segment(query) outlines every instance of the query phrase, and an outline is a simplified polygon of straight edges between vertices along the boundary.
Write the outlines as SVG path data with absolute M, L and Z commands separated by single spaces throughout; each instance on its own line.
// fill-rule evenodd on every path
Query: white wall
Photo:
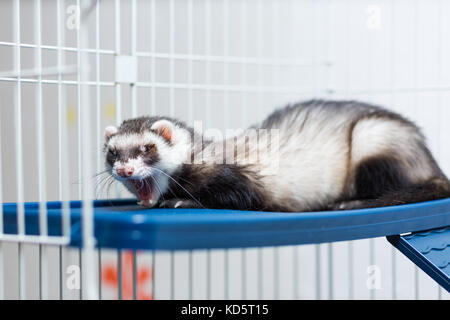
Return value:
M 445 17 L 450 10 L 450 3 L 437 0 L 321 1 L 229 0 L 155 1 L 137 0 L 137 51 L 148 57 L 139 57 L 136 114 L 170 114 L 189 123 L 202 119 L 205 128 L 240 128 L 260 120 L 275 108 L 293 101 L 318 97 L 337 99 L 356 99 L 379 104 L 397 111 L 417 122 L 428 137 L 430 147 L 444 170 L 450 174 L 450 149 L 447 144 L 450 94 L 450 23 Z M 396 254 L 384 238 L 346 243 L 336 243 L 329 245 L 221 251 L 211 251 L 212 271 L 211 298 L 225 298 L 224 265 L 228 260 L 230 297 L 242 298 L 241 279 L 245 279 L 247 298 L 317 298 L 436 298 L 449 296 L 400 254 Z M 92 85 L 92 117 L 99 110 L 101 117 L 94 131 L 100 133 L 105 126 L 134 115 L 129 84 L 121 84 L 121 114 L 114 84 L 115 17 L 113 0 L 101 0 L 100 5 L 100 97 L 97 105 L 96 87 Z M 13 107 L 14 82 L 0 81 L 0 114 L 2 171 L 5 201 L 16 201 L 15 159 Z M 44 77 L 43 93 L 47 168 L 47 195 L 49 200 L 59 200 L 57 91 L 53 76 Z M 22 84 L 22 112 L 26 185 L 25 197 L 28 202 L 38 200 L 36 149 L 35 84 Z M 56 60 L 57 31 L 64 32 L 67 64 L 76 64 L 76 30 L 57 30 L 55 1 L 42 0 L 42 16 L 43 66 L 55 66 Z M 77 200 L 79 188 L 77 140 L 78 130 L 76 84 L 66 84 L 70 137 L 71 197 Z M 0 19 L 7 28 L 0 29 L 0 72 L 10 70 L 13 65 L 12 1 L 0 1 Z M 188 298 L 189 253 L 175 253 L 175 298 Z M 205 278 L 208 252 L 194 252 L 193 256 L 194 272 L 193 297 L 206 299 Z M 157 254 L 157 298 L 170 298 L 170 254 Z M 21 0 L 21 43 L 34 44 L 33 1 Z M 131 54 L 131 1 L 121 0 L 121 54 Z M 7 298 L 16 297 L 16 245 L 8 245 L 6 249 L 11 261 L 6 268 L 11 277 L 7 283 Z M 37 297 L 36 248 L 29 246 L 30 262 L 27 297 Z M 367 267 L 372 264 L 380 266 L 383 284 L 380 290 L 371 291 L 366 288 Z M 22 47 L 22 69 L 33 68 L 34 48 Z M 103 142 L 96 136 L 92 159 L 101 171 L 100 149 Z M 95 13 L 88 20 L 91 32 L 90 48 L 96 48 Z M 67 251 L 63 264 L 77 263 L 77 253 Z M 96 57 L 94 52 L 91 56 L 91 82 L 96 80 Z M 105 252 L 103 260 L 115 262 L 115 252 Z M 51 297 L 58 296 L 57 281 L 52 284 Z M 65 297 L 76 297 L 78 293 L 65 290 Z M 56 262 L 59 254 L 56 249 L 51 258 Z M 63 78 L 68 81 L 76 80 L 74 74 Z M 66 0 L 64 8 L 76 2 Z M 106 198 L 106 191 L 98 196 Z M 150 259 L 147 253 L 143 261 Z

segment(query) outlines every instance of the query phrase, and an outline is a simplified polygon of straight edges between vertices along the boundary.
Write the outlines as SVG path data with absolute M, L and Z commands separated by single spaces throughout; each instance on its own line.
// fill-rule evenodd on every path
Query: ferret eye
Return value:
M 116 149 L 109 149 L 109 152 L 112 156 L 116 157 L 117 156 L 117 152 Z
M 148 145 L 144 145 L 140 146 L 140 151 L 144 153 L 145 153 L 149 152 L 153 147 L 154 149 L 154 145 L 150 144 L 146 144 Z

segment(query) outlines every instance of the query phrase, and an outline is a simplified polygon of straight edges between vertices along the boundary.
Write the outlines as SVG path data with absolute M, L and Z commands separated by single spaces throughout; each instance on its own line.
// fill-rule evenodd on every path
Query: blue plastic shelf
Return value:
M 422 232 L 418 232 L 403 236 L 392 236 L 388 237 L 388 241 L 398 249 L 419 267 L 450 293 L 450 227 L 443 228 Z
M 144 209 L 136 205 L 136 200 L 95 201 L 95 223 L 95 234 L 99 247 L 130 249 L 171 250 L 253 247 L 309 244 L 380 237 L 450 226 L 450 199 L 391 207 L 361 210 L 301 213 L 253 212 L 245 211 L 192 209 Z M 81 202 L 71 202 L 71 246 L 81 246 Z M 48 202 L 48 227 L 50 235 L 61 235 L 61 202 Z M 38 203 L 26 203 L 25 208 L 26 234 L 38 234 Z M 4 204 L 4 225 L 6 233 L 15 234 L 17 230 L 17 204 Z

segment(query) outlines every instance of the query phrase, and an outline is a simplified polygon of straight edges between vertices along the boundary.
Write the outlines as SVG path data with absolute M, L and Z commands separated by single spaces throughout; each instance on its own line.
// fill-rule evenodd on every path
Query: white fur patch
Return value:
M 410 126 L 394 120 L 373 118 L 369 118 L 360 121 L 355 127 L 353 133 L 352 156 L 352 163 L 355 166 L 362 161 L 375 155 L 395 155 L 403 164 L 407 169 L 405 171 L 414 182 L 418 182 L 430 179 L 434 174 L 432 166 L 420 146 L 422 142 L 423 138 L 416 129 Z

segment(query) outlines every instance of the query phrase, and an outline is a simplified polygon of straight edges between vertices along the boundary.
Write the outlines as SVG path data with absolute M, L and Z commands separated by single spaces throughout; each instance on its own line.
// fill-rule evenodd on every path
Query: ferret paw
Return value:
M 352 200 L 348 201 L 344 201 L 336 203 L 332 205 L 331 209 L 337 211 L 348 210 L 361 209 L 366 207 L 366 205 L 364 201 L 360 200 Z
M 143 207 L 148 208 L 152 208 L 156 203 L 153 202 L 153 200 L 146 200 L 144 201 L 138 201 L 137 204 Z
M 159 207 L 164 208 L 200 208 L 200 207 L 195 201 L 186 199 L 167 199 L 169 200 L 165 200 L 160 203 Z

